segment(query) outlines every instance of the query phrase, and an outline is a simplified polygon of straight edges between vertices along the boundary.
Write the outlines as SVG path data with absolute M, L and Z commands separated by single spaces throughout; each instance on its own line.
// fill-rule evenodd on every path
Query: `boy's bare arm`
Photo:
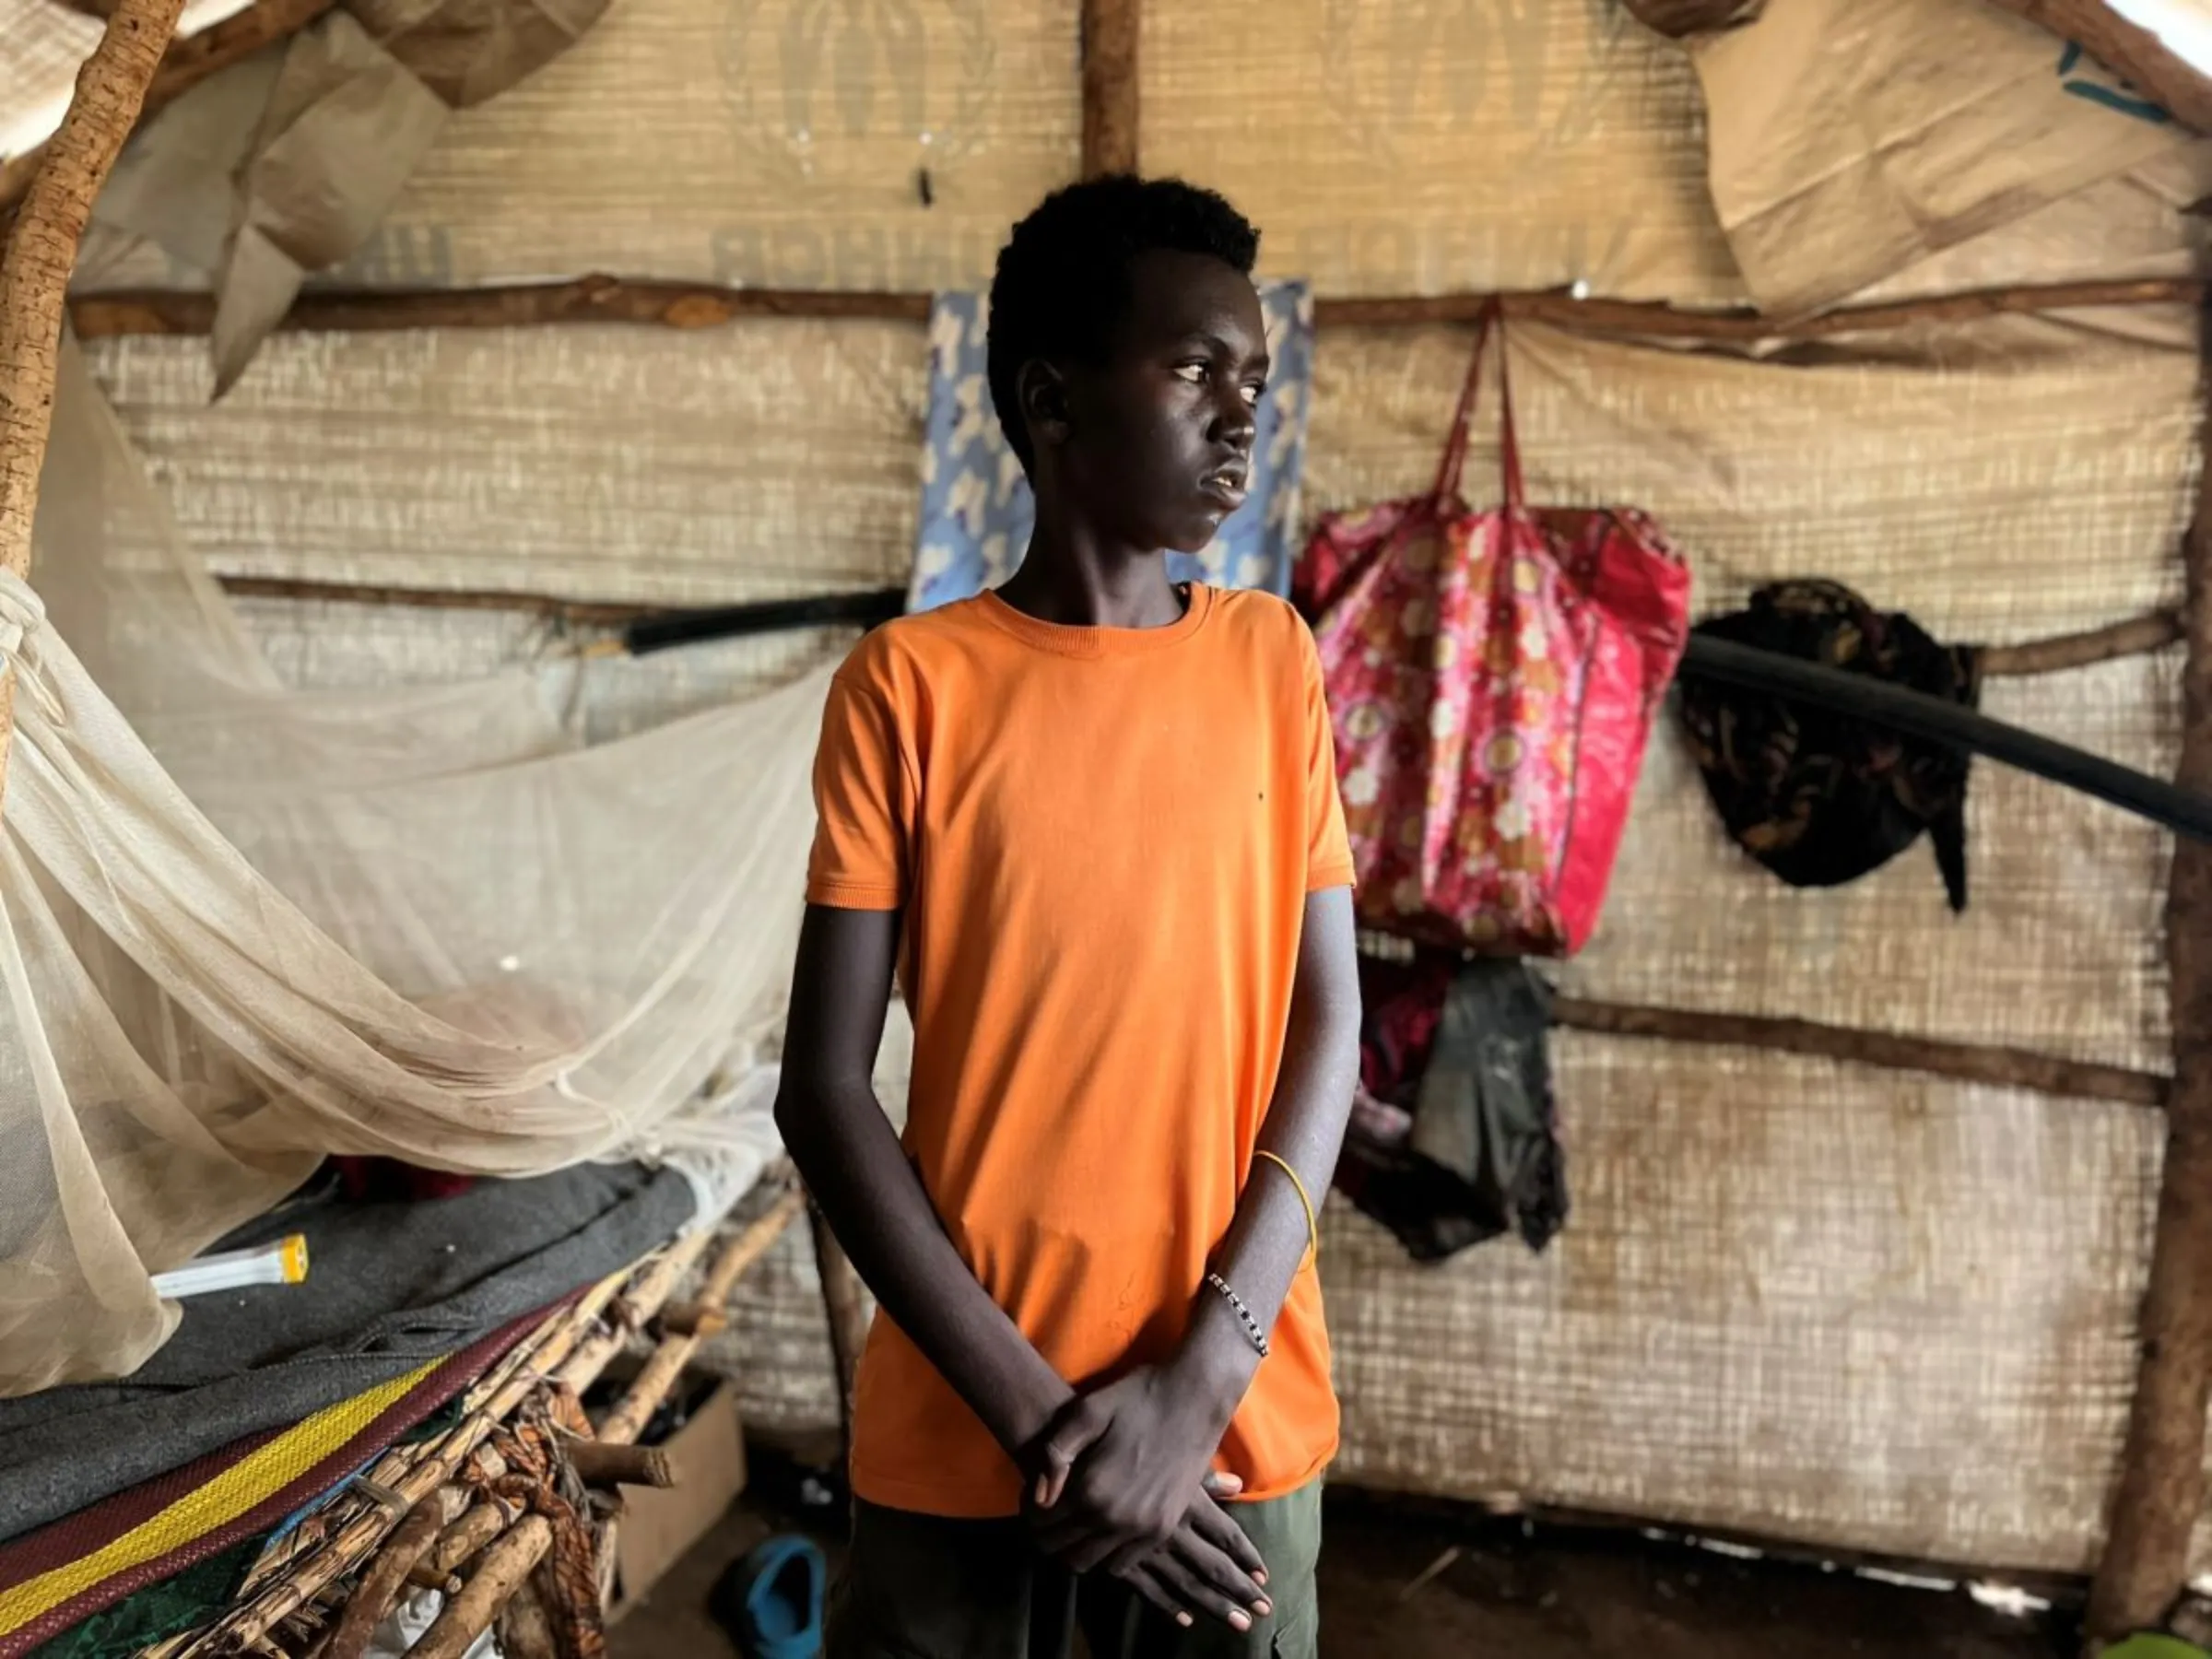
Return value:
M 900 914 L 808 906 L 799 943 L 775 1119 L 786 1147 L 841 1245 L 879 1302 L 1011 1455 L 1030 1444 L 1073 1393 L 982 1288 L 951 1243 L 874 1092 L 872 1075 L 889 997 L 900 925 Z
M 1277 1085 L 1257 1142 L 1258 1149 L 1281 1158 L 1295 1170 L 1317 1214 L 1334 1176 L 1359 1079 L 1360 1006 L 1351 890 L 1339 887 L 1311 895 L 1306 901 L 1296 981 Z M 1264 1330 L 1271 1330 L 1309 1247 L 1307 1200 L 1280 1170 L 1265 1159 L 1255 1159 L 1230 1228 L 1213 1256 L 1214 1270 L 1235 1290 Z M 1175 1364 L 1180 1376 L 1214 1399 L 1226 1426 L 1257 1371 L 1258 1355 L 1227 1300 L 1209 1287 L 1203 1290 Z
M 1064 1409 L 1039 1453 L 1040 1541 L 1081 1569 L 1118 1564 L 1141 1550 L 1164 1511 L 1202 1477 L 1258 1367 L 1260 1355 L 1229 1300 L 1208 1286 L 1199 1290 L 1184 1339 L 1175 1356 L 1088 1394 Z M 1258 1146 L 1288 1161 L 1317 1205 L 1332 1177 L 1351 1107 L 1358 1071 L 1359 1003 L 1350 889 L 1335 888 L 1308 897 L 1281 1069 Z M 1308 1247 L 1308 1216 L 1297 1187 L 1273 1164 L 1255 1159 L 1231 1226 L 1212 1256 L 1213 1269 L 1233 1288 L 1264 1331 L 1272 1329 Z
M 801 933 L 775 1117 L 787 1148 L 853 1263 L 886 1311 L 1011 1455 L 1020 1456 L 1075 1394 L 991 1298 L 954 1248 L 874 1093 L 872 1076 L 891 985 L 900 922 L 898 914 L 808 906 Z M 1187 1625 L 1195 1611 L 1225 1619 L 1243 1618 L 1241 1607 L 1265 1603 L 1255 1585 L 1265 1568 L 1243 1535 L 1205 1493 L 1192 1492 L 1161 1532 L 1167 1541 L 1122 1573 L 1143 1595 Z

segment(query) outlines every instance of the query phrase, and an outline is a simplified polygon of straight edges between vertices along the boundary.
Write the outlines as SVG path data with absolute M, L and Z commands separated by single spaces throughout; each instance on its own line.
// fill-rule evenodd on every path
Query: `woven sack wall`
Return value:
M 1557 1055 L 1579 1210 L 1550 1256 L 1494 1244 L 1440 1269 L 1415 1269 L 1362 1221 L 1333 1218 L 1328 1268 L 1346 1408 L 1345 1477 L 1437 1493 L 1495 1494 L 1987 1566 L 2084 1567 L 2124 1419 L 2159 1135 L 2156 1114 L 1770 1056 L 1563 1034 Z M 1834 574 L 1949 637 L 2006 641 L 2091 626 L 2171 601 L 2193 469 L 2187 357 L 2035 330 L 1963 337 L 1959 367 L 1718 361 L 1515 328 L 1512 364 L 1535 496 L 1652 509 L 1689 550 L 1708 607 L 1776 574 Z M 581 331 L 288 342 L 213 415 L 189 414 L 196 360 L 182 343 L 102 345 L 97 359 L 209 556 L 323 538 L 279 568 L 300 576 L 400 571 L 406 580 L 734 598 L 820 582 L 834 559 L 857 586 L 901 568 L 903 547 L 886 531 L 870 563 L 821 528 L 852 509 L 834 490 L 762 535 L 742 505 L 698 511 L 712 466 L 649 466 L 629 444 L 660 394 L 612 371 L 625 354 L 688 353 L 673 385 L 721 385 L 717 363 L 751 361 L 775 395 L 717 407 L 714 454 L 793 440 L 833 360 L 811 324 L 755 324 L 712 335 Z M 1600 937 L 1565 982 L 1587 996 L 1807 1017 L 2159 1068 L 2167 1049 L 2157 929 L 2167 844 L 2122 815 L 1996 768 L 1978 768 L 1969 801 L 1973 905 L 1953 919 L 1923 851 L 1840 892 L 1789 892 L 1724 842 L 1671 730 L 1655 746 Z M 1310 489 L 1322 506 L 1404 492 L 1426 474 L 1464 358 L 1464 333 L 1334 330 L 1321 336 Z M 1990 685 L 1991 711 L 2156 771 L 2171 767 L 2176 712 L 2170 657 Z M 726 1351 L 763 1422 L 825 1421 L 832 1400 L 805 1250 L 793 1242 L 749 1288 Z M 914 333 L 884 329 L 875 375 L 814 441 L 910 501 Z M 388 642 L 269 626 L 303 677 L 371 673 L 421 648 L 487 654 L 511 647 L 482 617 L 377 611 Z M 441 365 L 528 361 L 533 343 L 638 391 L 594 403 L 590 448 L 508 382 L 480 394 Z M 664 564 L 607 510 L 615 549 L 528 506 L 540 490 L 583 502 L 579 466 L 685 554 Z M 353 463 L 360 509 L 316 517 L 304 459 L 405 440 L 402 464 Z M 402 477 L 471 444 L 500 488 L 449 500 Z M 349 367 L 359 396 L 272 395 L 288 352 Z M 394 527 L 368 508 L 379 499 L 447 526 L 428 565 L 418 523 Z M 434 389 L 383 418 L 373 413 L 408 376 Z M 1486 442 L 1469 464 L 1478 495 L 1495 460 Z M 813 366 L 778 367 L 782 341 Z

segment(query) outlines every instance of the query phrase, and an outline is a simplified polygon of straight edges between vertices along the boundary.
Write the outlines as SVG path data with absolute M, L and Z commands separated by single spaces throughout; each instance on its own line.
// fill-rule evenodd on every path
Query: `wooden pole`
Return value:
M 1551 1018 L 1559 1027 L 1597 1034 L 1741 1047 L 1933 1075 L 1966 1082 L 2154 1109 L 2167 1100 L 2169 1082 L 2155 1074 L 1995 1045 L 1958 1042 L 1786 1018 L 1615 1004 L 1560 994 L 1554 999 Z
M 1138 167 L 1139 41 L 1141 31 L 1141 0 L 1083 0 L 1081 16 L 1082 100 L 1081 172 L 1086 179 L 1110 173 L 1135 173 Z
M 363 1659 L 374 1633 L 406 1584 L 409 1576 L 436 1545 L 441 1534 L 459 1514 L 464 1496 L 453 1487 L 441 1487 L 418 1501 L 361 1574 L 324 1650 L 320 1659 Z
M 563 1448 L 580 1479 L 588 1487 L 606 1488 L 626 1485 L 665 1488 L 677 1485 L 673 1464 L 665 1448 L 606 1443 L 593 1440 L 571 1439 Z
M 542 1514 L 526 1515 L 486 1550 L 480 1566 L 445 1607 L 410 1652 L 419 1659 L 460 1659 L 489 1627 L 518 1587 L 525 1581 L 552 1547 L 553 1535 L 550 1524 Z
M 1737 347 L 1809 342 L 1915 326 L 1949 326 L 2002 316 L 2196 303 L 2206 286 L 2192 278 L 2168 278 L 2016 286 L 1845 308 L 1801 318 L 1772 318 L 1752 311 L 1695 312 L 1659 302 L 1576 298 L 1564 290 L 1321 299 L 1315 304 L 1316 325 L 1326 328 L 1472 324 L 1495 301 L 1508 318 L 1584 335 Z M 771 289 L 620 278 L 602 274 L 565 281 L 453 290 L 320 290 L 301 295 L 280 327 L 285 330 L 345 332 L 625 323 L 694 329 L 765 317 L 927 322 L 931 301 L 928 293 Z M 215 302 L 207 293 L 154 290 L 83 297 L 71 301 L 71 316 L 80 336 L 206 335 L 212 326 Z
M 588 1390 L 624 1345 L 629 1334 L 656 1314 L 711 1241 L 712 1231 L 702 1229 L 681 1237 L 630 1281 L 608 1305 L 606 1326 L 580 1341 L 557 1375 L 559 1383 L 580 1396 Z
M 448 1579 L 505 1529 L 510 1521 L 497 1499 L 485 1499 L 469 1509 L 437 1539 L 426 1563 L 433 1574 Z
M 598 1441 L 618 1444 L 633 1443 L 676 1382 L 702 1339 L 697 1335 L 668 1335 L 658 1344 L 627 1393 L 599 1425 Z M 724 1249 L 706 1272 L 697 1301 L 708 1308 L 721 1309 L 742 1275 L 767 1252 L 805 1205 L 803 1195 L 795 1192 L 786 1194 Z
M 79 71 L 74 97 L 30 182 L 0 262 L 0 567 L 20 578 L 29 571 L 37 492 L 50 433 L 66 287 L 93 205 L 133 125 L 182 10 L 182 0 L 121 0 L 92 54 Z M 6 746 L 13 727 L 13 671 L 10 664 L 0 682 L 0 791 L 5 788 Z
M 2149 1272 L 2140 1316 L 2138 1374 L 2105 1548 L 2092 1587 L 2086 1629 L 2093 1645 L 2162 1621 L 2184 1587 L 2190 1536 L 2203 1508 L 2207 1394 L 2212 1388 L 2212 847 L 2183 838 L 2175 844 L 2166 913 L 2166 943 L 2175 1060 Z M 2212 411 L 2203 426 L 2204 455 L 2194 519 L 2184 544 L 2185 594 L 2182 747 L 2176 781 L 2196 790 L 2212 789 Z
M 414 588 L 218 572 L 216 579 L 228 594 L 241 597 L 441 609 L 485 609 L 523 613 L 582 629 L 623 629 L 639 622 L 666 619 L 697 614 L 697 607 L 676 607 L 629 601 L 582 600 L 532 592 L 448 588 Z M 2037 677 L 2161 651 L 2182 640 L 2183 629 L 2179 612 L 2156 611 L 2090 629 L 2014 643 L 1977 647 L 1979 671 L 1984 679 Z

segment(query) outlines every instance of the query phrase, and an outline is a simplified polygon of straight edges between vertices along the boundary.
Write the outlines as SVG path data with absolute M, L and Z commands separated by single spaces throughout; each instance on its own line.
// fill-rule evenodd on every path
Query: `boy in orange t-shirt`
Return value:
M 1252 272 L 1258 235 L 1221 197 L 1178 182 L 1111 178 L 1058 192 L 1013 230 L 992 288 L 988 376 L 1002 422 L 1036 494 L 1036 527 L 1021 568 L 999 591 L 888 624 L 863 641 L 834 679 L 817 761 L 818 815 L 777 1117 L 795 1162 L 881 1308 L 861 1363 L 853 1415 L 854 1545 L 830 1621 L 830 1659 L 1060 1659 L 1030 1649 L 1030 1624 L 1067 1570 L 1094 1655 L 1314 1654 L 1320 1477 L 1337 1443 L 1310 1202 L 1328 1183 L 1354 1093 L 1359 1018 L 1347 851 L 1315 649 L 1301 621 L 1276 597 L 1170 582 L 1163 551 L 1202 549 L 1243 499 L 1268 353 Z M 869 1082 L 894 971 L 916 1031 L 908 1123 L 895 1138 Z

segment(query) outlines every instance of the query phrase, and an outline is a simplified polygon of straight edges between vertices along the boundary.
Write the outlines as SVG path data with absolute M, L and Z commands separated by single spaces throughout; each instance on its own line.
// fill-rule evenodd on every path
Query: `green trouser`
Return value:
M 1065 1659 L 1060 1653 L 1032 1653 L 1030 1642 L 1031 1570 L 1040 1563 L 1019 1520 L 971 1521 L 930 1517 L 856 1502 L 850 1557 L 832 1597 L 825 1659 Z M 1206 1617 L 1185 1630 L 1111 1577 L 1091 1574 L 1077 1582 L 1077 1616 L 1093 1659 L 1316 1659 L 1318 1622 L 1314 1577 L 1322 1528 L 1320 1480 L 1283 1499 L 1227 1506 L 1265 1562 L 1272 1615 L 1244 1634 Z

